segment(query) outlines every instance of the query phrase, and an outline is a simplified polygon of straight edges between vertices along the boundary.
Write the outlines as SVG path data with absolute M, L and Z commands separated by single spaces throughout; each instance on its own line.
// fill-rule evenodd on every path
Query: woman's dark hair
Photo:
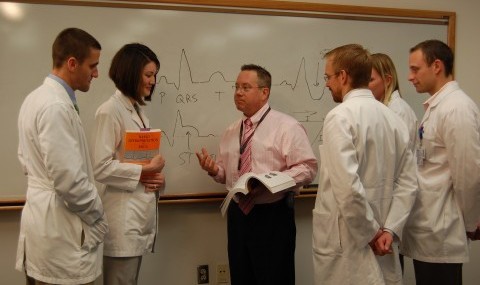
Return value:
M 109 76 L 113 81 L 118 89 L 125 95 L 132 98 L 141 105 L 146 105 L 140 93 L 140 89 L 142 81 L 142 73 L 144 68 L 148 63 L 153 62 L 157 65 L 157 71 L 160 67 L 160 63 L 157 57 L 153 51 L 145 45 L 137 43 L 132 43 L 124 46 L 116 53 L 112 60 L 109 72 Z M 155 88 L 155 85 L 154 85 L 149 96 L 145 97 L 145 101 L 150 101 Z M 156 73 L 155 75 L 155 82 L 156 80 Z

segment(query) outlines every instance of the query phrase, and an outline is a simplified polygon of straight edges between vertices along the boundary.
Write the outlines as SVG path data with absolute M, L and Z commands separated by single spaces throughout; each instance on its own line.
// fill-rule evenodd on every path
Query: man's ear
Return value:
M 271 89 L 266 87 L 262 89 L 262 95 L 266 101 L 267 100 L 269 99 L 270 90 Z
M 69 71 L 72 72 L 77 68 L 78 64 L 78 60 L 74 57 L 69 57 L 67 60 L 66 64 Z
M 444 69 L 445 69 L 444 65 L 442 61 L 438 59 L 436 59 L 431 65 L 435 74 L 437 75 L 441 73 L 444 73 Z
M 338 76 L 342 85 L 347 85 L 350 83 L 348 82 L 349 78 L 348 73 L 344 70 L 340 70 Z

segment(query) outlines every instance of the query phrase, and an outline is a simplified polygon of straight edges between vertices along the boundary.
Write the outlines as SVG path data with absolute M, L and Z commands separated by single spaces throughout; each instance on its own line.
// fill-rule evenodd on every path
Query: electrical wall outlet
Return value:
M 221 264 L 217 265 L 217 284 L 222 284 L 229 283 L 229 269 L 228 265 L 224 264 Z
M 208 265 L 199 265 L 197 268 L 197 284 L 208 284 L 209 282 L 209 272 Z

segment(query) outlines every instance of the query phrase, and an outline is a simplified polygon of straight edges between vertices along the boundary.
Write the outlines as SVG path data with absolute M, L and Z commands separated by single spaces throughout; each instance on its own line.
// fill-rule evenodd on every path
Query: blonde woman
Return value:
M 409 145 L 411 150 L 414 151 L 416 139 L 417 125 L 418 120 L 413 110 L 403 99 L 400 94 L 400 92 L 396 70 L 392 60 L 387 54 L 377 53 L 371 55 L 372 61 L 372 72 L 369 84 L 369 88 L 372 92 L 375 98 L 387 106 L 399 116 L 400 116 L 407 126 L 409 131 L 410 139 Z

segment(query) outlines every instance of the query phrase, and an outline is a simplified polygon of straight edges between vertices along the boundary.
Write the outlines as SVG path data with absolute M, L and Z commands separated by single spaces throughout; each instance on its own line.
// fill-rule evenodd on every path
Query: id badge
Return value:
M 416 151 L 417 165 L 419 166 L 423 166 L 424 161 L 426 157 L 426 155 L 425 148 L 422 146 L 418 146 L 420 147 L 417 147 Z

